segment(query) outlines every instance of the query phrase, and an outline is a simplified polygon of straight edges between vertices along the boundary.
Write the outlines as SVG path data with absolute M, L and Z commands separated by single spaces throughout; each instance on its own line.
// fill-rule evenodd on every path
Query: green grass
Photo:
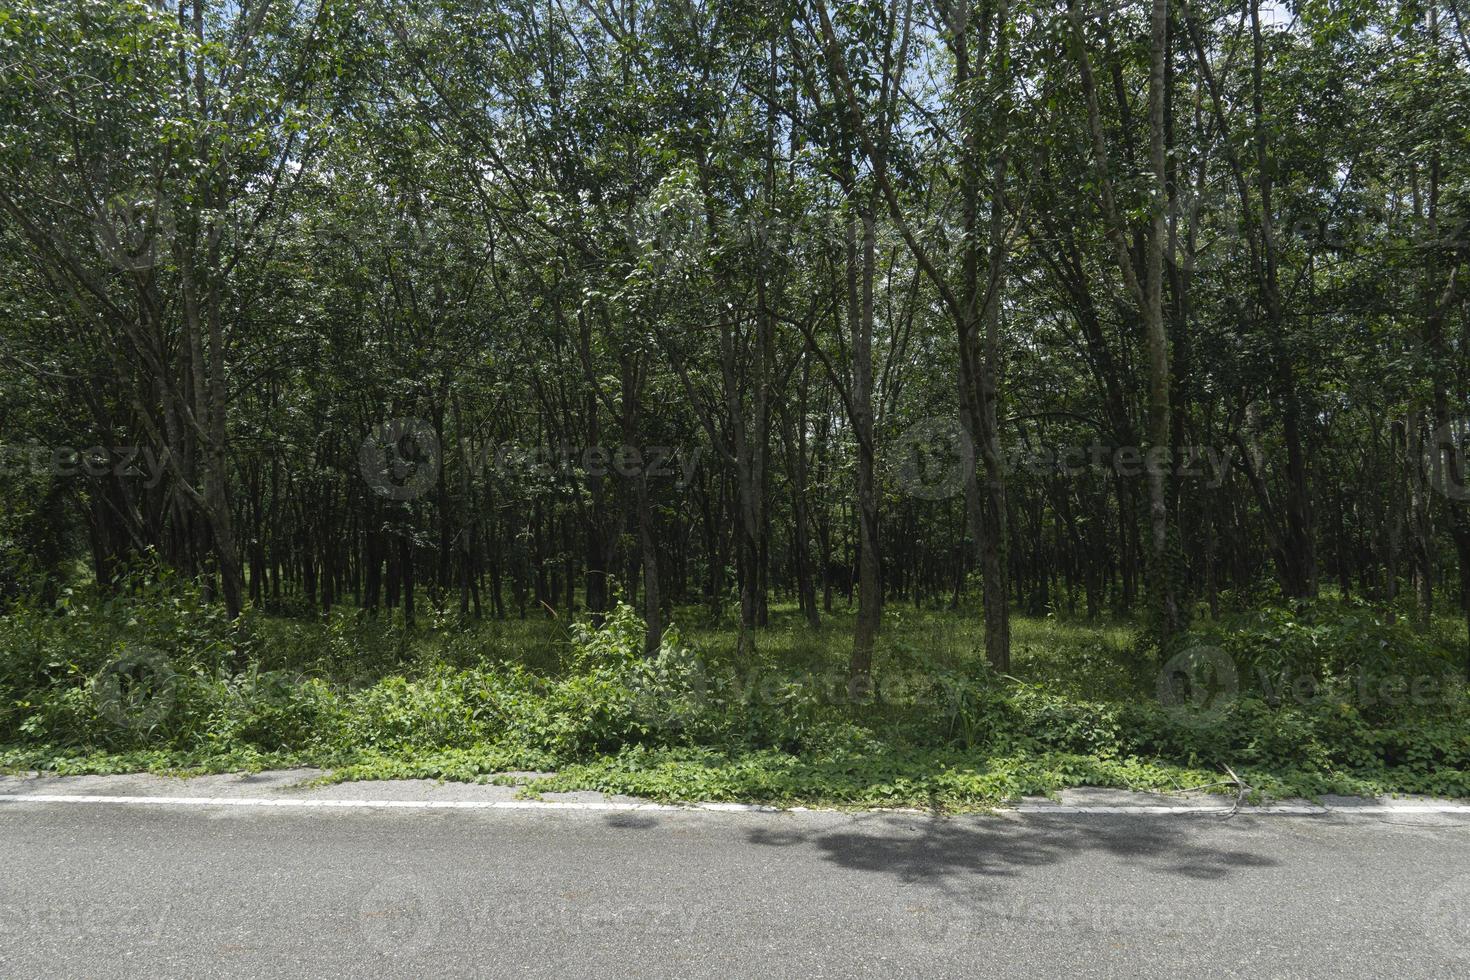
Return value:
M 1220 648 L 1239 670 L 1237 695 L 1206 714 L 1158 703 L 1161 653 L 1145 643 L 1135 622 L 1018 617 L 1013 622 L 1013 669 L 999 677 L 984 663 L 982 625 L 974 611 L 923 610 L 895 603 L 886 612 L 870 690 L 848 688 L 845 674 L 853 617 L 841 608 L 813 632 L 791 606 L 776 605 L 751 657 L 739 658 L 734 628 L 683 608 L 658 659 L 641 657 L 641 622 L 625 609 L 603 629 L 546 617 L 468 624 L 429 615 L 415 628 L 341 609 L 323 622 L 251 614 L 230 625 L 187 584 L 163 577 L 139 580 L 122 599 L 72 594 L 61 612 L 19 608 L 0 618 L 0 769 L 69 773 L 246 771 L 308 764 L 330 770 L 330 779 L 416 778 L 487 780 L 513 770 L 555 774 L 524 782 L 528 794 L 585 788 L 665 800 L 707 800 L 851 807 L 896 806 L 965 811 L 1076 786 L 1235 792 L 1221 774 L 1237 772 L 1257 797 L 1410 792 L 1470 797 L 1470 701 L 1457 685 L 1454 621 L 1447 618 L 1422 635 L 1366 606 L 1326 600 L 1310 607 L 1257 609 L 1200 626 L 1185 643 Z M 1364 697 L 1386 678 L 1438 677 L 1432 699 Z M 1281 697 L 1277 677 L 1314 679 L 1312 698 Z

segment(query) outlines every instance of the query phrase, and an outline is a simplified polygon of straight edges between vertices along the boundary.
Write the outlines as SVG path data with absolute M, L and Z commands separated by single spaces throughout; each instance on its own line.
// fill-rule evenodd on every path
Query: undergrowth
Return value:
M 1013 672 L 997 676 L 983 661 L 980 625 L 964 614 L 892 608 L 870 685 L 850 685 L 843 669 L 850 635 L 839 615 L 814 632 L 790 614 L 759 634 L 759 653 L 737 657 L 732 630 L 690 619 L 690 630 L 670 629 L 656 658 L 643 656 L 643 623 L 623 605 L 598 629 L 584 620 L 462 624 L 446 619 L 412 628 L 345 609 L 314 623 L 249 614 L 232 624 L 189 583 L 150 571 L 109 597 L 65 592 L 51 608 L 19 607 L 0 617 L 0 769 L 61 772 L 217 772 L 311 765 L 337 779 L 406 778 L 485 780 L 518 771 L 527 793 L 587 789 L 659 799 L 972 809 L 1079 785 L 1168 790 L 1205 786 L 1236 792 L 1233 772 L 1257 798 L 1406 792 L 1470 797 L 1470 704 L 1444 637 L 1415 630 L 1366 606 L 1329 600 L 1293 608 L 1264 608 L 1205 625 L 1166 652 L 1149 649 L 1128 625 L 1018 618 Z

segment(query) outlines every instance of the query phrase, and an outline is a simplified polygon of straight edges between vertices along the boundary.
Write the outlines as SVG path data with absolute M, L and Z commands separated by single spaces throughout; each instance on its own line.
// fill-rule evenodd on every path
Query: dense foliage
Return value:
M 557 767 L 564 778 L 657 792 L 666 769 L 718 796 L 877 798 L 872 786 L 972 803 L 1068 769 L 1114 782 L 1137 766 L 1234 767 L 1300 790 L 1351 781 L 1462 792 L 1465 707 L 1446 678 L 1470 676 L 1470 36 L 1456 3 L 1221 0 L 584 1 L 357 0 L 21 0 L 0 13 L 0 727 L 19 764 L 155 751 L 165 760 L 285 757 L 428 772 Z M 793 679 L 832 670 L 856 692 L 835 705 Z M 1219 710 L 1194 711 L 1222 670 L 1241 695 Z M 773 696 L 743 697 L 751 671 L 779 678 Z
M 232 625 L 194 589 L 165 575 L 138 574 L 117 597 L 67 595 L 59 612 L 21 610 L 0 622 L 6 657 L 0 679 L 0 766 L 79 772 L 127 770 L 209 771 L 305 764 L 332 769 L 336 778 L 413 777 L 484 779 L 519 771 L 529 790 L 596 789 L 664 798 L 967 808 L 1082 784 L 1175 790 L 1201 786 L 1277 797 L 1335 792 L 1422 792 L 1470 796 L 1470 702 L 1444 645 L 1451 623 L 1426 638 L 1365 608 L 1342 609 L 1334 603 L 1251 614 L 1217 624 L 1240 681 L 1216 703 L 1158 701 L 1130 628 L 1020 619 L 1016 676 L 996 676 L 981 655 L 978 633 L 935 613 L 900 614 L 876 665 L 876 689 L 850 685 L 835 633 L 815 638 L 792 607 L 779 610 L 759 660 L 739 656 L 730 630 L 667 631 L 657 656 L 644 655 L 644 623 L 623 604 L 597 629 L 583 623 L 440 624 L 413 632 L 341 612 L 316 625 L 254 615 Z

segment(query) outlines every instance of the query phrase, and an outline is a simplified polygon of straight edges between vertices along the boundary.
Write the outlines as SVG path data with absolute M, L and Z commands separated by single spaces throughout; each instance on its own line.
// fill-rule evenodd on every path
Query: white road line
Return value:
M 672 812 L 709 811 L 719 812 L 793 813 L 824 812 L 802 807 L 785 810 L 776 807 L 730 803 L 668 804 L 604 801 L 485 800 L 364 800 L 360 799 L 90 795 L 74 794 L 0 794 L 0 804 L 57 804 L 136 805 L 187 807 L 249 807 L 291 809 L 505 810 L 550 810 L 620 812 L 641 811 Z M 1240 808 L 1239 814 L 1273 816 L 1460 814 L 1470 815 L 1470 803 L 1417 803 L 1413 802 L 1340 806 L 1286 805 Z M 1226 806 L 1106 805 L 1022 804 L 997 811 L 1033 815 L 1106 815 L 1171 816 L 1222 815 L 1232 811 Z M 926 811 L 907 809 L 900 811 L 871 811 L 921 814 Z
M 1233 807 L 1227 806 L 1111 805 L 1022 804 L 1013 808 L 1018 812 L 1030 814 L 1074 814 L 1167 815 L 1229 814 Z M 1256 815 L 1320 815 L 1333 812 L 1324 807 L 1281 805 L 1264 807 L 1242 807 L 1238 812 Z
M 22 794 L 18 795 L 0 795 L 0 803 L 108 804 L 201 807 L 218 806 L 325 809 L 371 809 L 375 808 L 421 810 L 434 809 L 483 810 L 503 809 L 509 810 L 673 811 L 702 810 L 753 812 L 779 812 L 778 808 L 742 804 L 714 803 L 685 806 L 665 804 L 606 801 L 548 801 L 526 800 L 471 801 L 459 800 L 404 800 L 310 799 L 245 797 L 197 797 L 58 794 Z
M 1470 803 L 1418 803 L 1405 801 L 1393 803 L 1349 805 L 1279 804 L 1259 806 L 1242 805 L 1237 811 L 1231 805 L 1078 805 L 1042 803 L 1017 805 L 1008 809 L 1014 812 L 1040 814 L 1192 815 L 1201 814 L 1228 814 L 1234 812 L 1245 815 L 1347 815 L 1462 814 L 1470 816 Z

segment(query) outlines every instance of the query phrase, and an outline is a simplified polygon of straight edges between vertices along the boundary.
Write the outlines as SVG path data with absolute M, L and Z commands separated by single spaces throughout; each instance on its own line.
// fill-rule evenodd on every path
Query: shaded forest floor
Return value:
M 643 623 L 623 606 L 602 627 L 547 617 L 469 624 L 427 615 L 415 627 L 342 609 L 323 620 L 249 614 L 234 625 L 186 583 L 144 576 L 117 598 L 68 593 L 59 611 L 17 607 L 0 618 L 0 769 L 64 772 L 214 772 L 308 765 L 332 770 L 332 779 L 427 778 L 516 782 L 526 794 L 584 788 L 656 799 L 969 810 L 1074 786 L 1246 793 L 1253 798 L 1405 792 L 1470 797 L 1470 699 L 1462 683 L 1464 639 L 1448 609 L 1425 630 L 1364 604 L 1330 598 L 1298 607 L 1266 606 L 1200 622 L 1190 637 L 1160 653 L 1133 621 L 1016 617 L 1012 672 L 997 676 L 983 661 L 982 625 L 974 612 L 887 607 L 871 686 L 849 684 L 845 673 L 853 618 L 840 607 L 814 632 L 792 607 L 776 606 L 752 656 L 737 654 L 737 630 L 697 609 L 678 609 L 659 657 L 642 656 Z

